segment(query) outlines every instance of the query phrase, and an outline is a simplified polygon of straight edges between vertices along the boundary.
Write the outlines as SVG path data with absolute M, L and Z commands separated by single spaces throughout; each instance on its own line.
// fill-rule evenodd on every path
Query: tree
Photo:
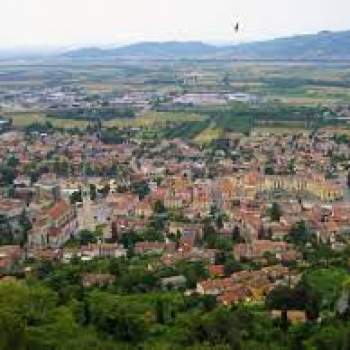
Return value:
M 320 311 L 321 305 L 321 296 L 317 289 L 313 288 L 307 281 L 303 280 L 295 287 L 296 294 L 296 298 L 300 299 L 301 303 L 302 304 L 298 306 L 305 308 L 306 316 L 308 320 L 312 320 L 314 321 L 318 319 Z
M 272 165 L 269 165 L 265 167 L 264 171 L 265 175 L 274 175 L 274 169 Z
M 99 193 L 101 193 L 103 197 L 105 197 L 109 194 L 110 190 L 110 186 L 111 185 L 107 184 L 100 190 L 99 189 Z
M 266 239 L 266 235 L 265 230 L 263 225 L 260 225 L 259 229 L 258 230 L 258 238 L 259 240 L 263 240 Z
M 201 344 L 210 344 L 211 346 L 228 345 L 230 350 L 243 349 L 243 337 L 249 338 L 250 329 L 252 328 L 253 316 L 248 310 L 238 309 L 232 311 L 227 308 L 220 307 L 215 309 L 212 311 L 203 315 L 195 317 L 194 319 L 189 320 L 188 328 L 186 331 L 188 339 L 188 342 L 197 342 Z
M 266 305 L 268 309 L 272 310 L 276 309 L 281 311 L 281 316 L 280 325 L 282 330 L 287 331 L 288 327 L 288 310 L 293 309 L 295 304 L 294 295 L 292 289 L 288 287 L 282 286 L 274 289 L 270 292 L 266 299 Z
M 216 220 L 216 225 L 219 230 L 223 228 L 224 226 L 223 222 L 223 218 L 222 215 L 218 215 L 217 219 Z
M 314 248 L 313 257 L 314 262 L 318 267 L 321 263 L 325 263 L 326 268 L 328 268 L 332 259 L 337 257 L 337 252 L 336 252 L 332 249 L 330 245 L 320 242 L 318 244 L 314 244 Z
M 14 155 L 10 155 L 6 160 L 6 165 L 11 168 L 16 168 L 18 166 L 19 162 L 19 161 Z
M 154 204 L 153 209 L 155 213 L 160 214 L 165 213 L 166 211 L 164 204 L 161 200 L 157 200 Z
M 80 203 L 82 202 L 82 193 L 80 189 L 79 191 L 77 191 L 73 192 L 70 196 L 70 200 L 71 204 Z
M 295 173 L 295 159 L 290 159 L 288 163 L 288 172 L 290 175 L 294 175 Z
M 230 84 L 230 74 L 228 73 L 226 73 L 223 78 L 222 80 L 225 85 L 229 86 Z
M 335 320 L 332 324 L 327 324 L 318 331 L 314 333 L 311 337 L 304 342 L 305 349 L 315 349 L 320 350 L 337 349 L 342 350 L 349 349 L 350 345 L 350 336 L 349 327 L 347 324 L 343 324 Z
M 133 193 L 138 194 L 140 200 L 144 199 L 150 192 L 150 189 L 148 185 L 148 182 L 145 181 L 141 182 L 133 183 L 132 188 Z
M 0 240 L 0 244 L 3 245 L 13 244 L 14 243 L 14 239 L 11 226 L 9 220 L 9 218 L 5 215 L 0 214 L 0 233 L 1 231 Z
M 21 227 L 21 232 L 22 236 L 20 242 L 20 244 L 22 247 L 26 245 L 28 240 L 28 232 L 32 229 L 32 225 L 30 219 L 29 219 L 25 210 L 26 209 L 24 209 L 21 214 L 20 218 L 19 219 L 19 223 Z
M 0 349 L 5 350 L 26 350 L 26 340 L 25 325 L 24 321 L 21 316 L 16 314 L 9 308 L 7 309 L 0 309 Z
M 164 300 L 158 299 L 156 302 L 156 316 L 157 322 L 161 324 L 165 324 L 166 320 L 165 313 L 165 305 L 163 301 Z
M 45 333 L 45 329 L 49 329 L 52 324 L 52 313 L 55 308 L 57 300 L 55 294 L 47 288 L 41 286 L 35 285 L 29 287 L 21 283 L 5 283 L 0 285 L 0 348 L 8 350 L 43 348 L 44 341 L 40 336 Z
M 281 310 L 281 321 L 280 325 L 282 329 L 286 331 L 289 326 L 287 316 L 288 310 L 304 310 L 308 319 L 311 320 L 316 320 L 319 315 L 320 303 L 321 301 L 319 293 L 306 281 L 304 280 L 294 288 L 292 288 L 285 286 L 279 286 L 272 290 L 267 297 L 265 302 L 268 309 L 272 310 L 274 309 Z
M 9 185 L 11 186 L 8 186 L 6 196 L 9 198 L 14 198 L 16 193 L 15 187 L 13 185 Z
M 90 184 L 89 189 L 90 187 L 90 198 L 93 202 L 95 200 L 97 196 L 97 192 L 96 185 L 94 184 Z
M 233 242 L 239 243 L 241 240 L 240 234 L 240 230 L 238 226 L 235 226 L 232 233 L 232 238 Z
M 204 229 L 203 230 L 203 240 L 207 247 L 213 248 L 215 247 L 218 236 L 214 227 L 213 226 L 213 225 L 208 224 L 210 225 L 205 225 Z
M 307 228 L 305 221 L 301 220 L 303 221 L 300 221 L 294 225 L 292 227 L 289 233 L 288 232 L 287 240 L 295 244 L 304 246 L 310 239 L 311 238 L 311 234 Z
M 224 272 L 226 276 L 230 276 L 232 273 L 241 271 L 242 269 L 242 267 L 240 263 L 231 255 L 226 255 L 226 257 L 223 263 L 224 265 Z
M 97 241 L 96 234 L 93 232 L 89 230 L 81 230 L 78 235 L 78 239 L 81 245 L 86 245 L 90 243 L 96 243 Z
M 3 184 L 6 185 L 11 185 L 16 177 L 16 172 L 14 168 L 6 166 L 2 165 L 4 166 L 0 166 L 0 178 Z
M 134 343 L 137 343 L 143 340 L 149 327 L 149 322 L 147 322 L 147 310 L 151 309 L 141 302 L 136 302 L 127 297 L 121 297 L 98 291 L 93 291 L 88 297 L 88 303 L 91 316 L 91 322 L 99 330 L 113 337 L 118 340 Z
M 202 262 L 198 262 L 192 263 L 182 262 L 184 263 L 180 263 L 176 266 L 178 273 L 185 276 L 187 280 L 187 287 L 190 288 L 195 288 L 197 284 L 198 281 L 203 280 L 209 277 L 208 273 L 206 268 Z
M 277 222 L 279 221 L 282 214 L 281 211 L 280 206 L 275 202 L 274 202 L 271 207 L 269 212 L 271 220 L 275 222 Z

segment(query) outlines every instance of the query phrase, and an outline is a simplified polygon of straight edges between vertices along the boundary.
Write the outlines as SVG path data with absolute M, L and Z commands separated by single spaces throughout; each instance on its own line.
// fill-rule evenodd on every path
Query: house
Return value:
M 235 284 L 242 284 L 250 289 L 252 295 L 252 299 L 256 300 L 260 300 L 264 298 L 267 293 L 271 290 L 272 286 L 271 281 L 267 272 L 262 270 L 256 271 L 243 271 L 235 273 L 231 276 L 232 279 Z
M 7 119 L 2 118 L 4 117 L 0 117 L 0 133 L 7 131 L 11 128 L 11 122 Z
M 21 246 L 13 245 L 7 245 L 3 246 L 0 246 L 0 272 L 5 273 L 10 271 L 13 266 L 21 260 L 22 256 L 22 251 L 20 247 Z
M 162 263 L 168 266 L 170 266 L 180 261 L 199 262 L 203 262 L 207 264 L 214 264 L 216 255 L 217 255 L 217 250 L 213 249 L 200 249 L 196 247 L 187 246 L 185 247 L 181 247 L 175 252 L 168 251 L 163 254 L 161 258 Z
M 147 220 L 143 218 L 138 218 L 122 216 L 119 216 L 114 219 L 111 226 L 112 236 L 113 240 L 114 239 L 122 237 L 123 234 L 131 231 L 135 231 L 135 232 L 143 230 L 147 224 Z
M 106 199 L 106 201 L 112 205 L 113 211 L 113 215 L 118 216 L 126 216 L 135 214 L 135 210 L 137 207 L 139 203 L 139 196 L 132 193 L 125 193 L 119 194 L 121 193 L 115 194 L 109 194 L 109 195 Z
M 76 208 L 63 200 L 56 201 L 49 209 L 44 208 L 37 216 L 33 218 L 33 224 L 31 229 L 28 234 L 28 239 L 29 247 L 36 248 L 61 248 L 67 241 L 73 237 L 75 237 L 78 231 L 78 224 L 76 212 Z
M 175 249 L 175 244 L 171 242 L 172 243 L 158 242 L 150 242 L 147 241 L 143 242 L 137 242 L 135 245 L 135 253 L 138 254 L 160 254 L 164 252 L 166 250 L 170 251 L 174 251 Z
M 60 261 L 63 257 L 62 251 L 61 249 L 39 248 L 29 249 L 28 256 L 30 257 L 40 261 L 47 261 L 51 262 Z
M 265 267 L 261 270 L 265 273 L 266 273 L 270 281 L 276 281 L 284 278 L 289 275 L 289 270 L 287 267 L 280 265 L 275 265 L 271 266 Z
M 297 261 L 302 259 L 303 257 L 302 253 L 294 249 L 289 249 L 281 254 L 281 262 L 286 265 Z
M 89 260 L 95 258 L 118 258 L 127 256 L 127 251 L 122 244 L 112 243 L 98 243 L 96 244 L 89 244 L 80 248 L 80 252 L 77 254 L 84 260 Z
M 250 301 L 253 296 L 252 292 L 249 288 L 242 285 L 238 285 L 236 286 L 230 290 L 225 292 L 217 298 L 218 302 L 226 306 L 229 306 L 234 304 L 243 302 Z
M 282 222 L 271 222 L 268 226 L 267 231 L 268 229 L 269 236 L 274 240 L 283 240 L 289 233 L 291 229 L 291 226 L 286 225 Z
M 26 207 L 25 202 L 21 200 L 4 198 L 0 197 L 0 216 L 6 217 L 6 223 L 5 225 L 9 227 L 11 231 L 15 236 L 20 234 L 21 229 L 19 223 L 20 218 L 24 211 Z M 0 235 L 2 230 L 1 223 L 0 225 Z
M 174 222 L 170 222 L 170 224 L 168 230 L 169 233 L 174 234 L 180 233 L 181 237 L 190 239 L 194 242 L 198 241 L 198 240 L 202 239 L 203 235 L 203 226 L 199 224 L 184 223 Z
M 78 256 L 79 252 L 79 248 L 77 247 L 64 247 L 62 250 L 62 261 L 65 263 L 69 263 L 73 258 Z
M 161 279 L 161 286 L 164 291 L 167 291 L 171 289 L 176 289 L 176 290 L 180 289 L 184 289 L 186 287 L 187 281 L 186 277 L 182 275 L 178 275 L 180 276 L 175 276 L 164 278 Z
M 212 182 L 209 180 L 200 180 L 202 181 L 197 180 L 194 185 L 193 188 L 193 208 L 196 210 L 200 210 L 206 213 L 209 213 L 211 208 L 214 203 L 212 187 Z
M 269 253 L 273 255 L 278 259 L 281 259 L 281 254 L 288 250 L 289 246 L 286 242 L 278 242 L 267 240 L 257 240 L 250 243 L 241 243 L 234 246 L 234 255 L 237 260 L 245 259 L 250 260 L 258 259 L 264 257 L 264 254 Z
M 55 175 L 53 174 L 44 174 L 34 186 L 35 190 L 35 198 L 37 202 L 44 201 L 56 201 L 60 199 L 61 198 L 61 194 L 60 187 L 57 180 Z
M 153 209 L 151 204 L 150 201 L 146 200 L 145 200 L 138 202 L 135 208 L 135 214 L 140 217 L 145 218 L 149 218 L 153 213 Z
M 31 181 L 30 177 L 22 176 L 24 175 L 20 175 L 16 177 L 16 178 L 13 182 L 14 186 L 17 187 L 21 188 L 30 187 L 31 185 Z
M 210 265 L 208 268 L 209 274 L 211 278 L 223 277 L 225 274 L 225 270 L 224 265 Z
M 17 277 L 11 276 L 2 276 L 4 277 L 0 277 L 0 284 L 10 284 L 17 283 L 18 281 Z
M 302 310 L 288 310 L 287 313 L 287 318 L 293 325 L 298 324 L 304 323 L 307 321 L 306 312 Z M 270 314 L 273 319 L 279 318 L 280 320 L 282 311 L 280 310 L 272 310 Z
M 261 219 L 259 214 L 255 213 L 244 213 L 242 216 L 242 232 L 245 237 L 246 238 L 250 240 L 254 240 L 258 239 L 259 235 L 259 234 L 263 228 L 263 223 Z
M 115 276 L 110 274 L 103 274 L 87 273 L 82 275 L 82 283 L 84 288 L 90 288 L 96 286 L 100 287 L 114 283 L 115 279 Z
M 223 293 L 225 291 L 234 288 L 234 281 L 229 276 L 229 278 L 209 280 L 206 280 L 198 282 L 196 290 L 198 294 L 205 295 L 219 295 Z
M 111 204 L 101 200 L 92 201 L 89 197 L 83 196 L 82 203 L 77 203 L 77 218 L 80 231 L 84 229 L 94 231 L 97 225 L 104 228 L 103 232 L 103 236 L 107 239 L 111 237 L 110 223 L 112 219 L 113 208 Z
M 226 208 L 228 208 L 232 202 L 232 201 L 236 196 L 236 189 L 237 183 L 235 178 L 229 177 L 222 177 L 224 178 L 219 178 L 217 182 L 217 189 L 218 195 L 220 198 L 220 207 L 222 206 Z

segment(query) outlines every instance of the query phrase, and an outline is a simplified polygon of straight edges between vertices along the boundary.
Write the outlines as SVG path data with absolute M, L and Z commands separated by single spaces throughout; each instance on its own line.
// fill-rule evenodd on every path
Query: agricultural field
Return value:
M 211 126 L 209 126 L 209 127 L 205 129 L 197 135 L 194 139 L 195 142 L 199 144 L 208 144 L 215 140 L 220 138 L 223 134 L 224 131 L 222 129 L 215 127 L 215 125 Z
M 155 126 L 160 127 L 165 127 L 169 124 L 179 124 L 187 122 L 198 122 L 202 121 L 204 117 L 200 115 L 191 113 L 175 112 L 162 112 L 150 111 L 135 118 L 131 119 L 116 119 L 108 121 L 103 124 L 107 127 L 128 128 L 134 128 L 151 127 Z
M 120 60 L 114 64 L 108 63 L 71 64 L 67 65 L 53 61 L 43 65 L 0 65 L 0 74 L 0 116 L 11 117 L 15 126 L 26 127 L 34 123 L 45 123 L 49 121 L 55 128 L 85 128 L 97 119 L 101 119 L 104 128 L 126 129 L 131 128 L 152 129 L 158 136 L 168 138 L 184 137 L 200 144 L 209 143 L 228 132 L 239 133 L 246 133 L 256 129 L 272 129 L 276 132 L 282 132 L 287 129 L 302 130 L 330 126 L 315 119 L 324 109 L 339 105 L 350 103 L 350 65 L 343 63 L 289 62 L 240 62 L 208 60 L 198 61 L 184 60 L 170 61 L 126 61 Z M 80 101 L 91 101 L 96 104 L 91 107 L 91 111 L 74 116 L 74 110 L 58 109 L 54 111 L 29 106 L 20 108 L 14 103 L 8 103 L 6 96 L 10 93 L 29 95 L 36 92 L 39 96 L 47 91 L 54 91 L 58 90 L 70 94 L 76 94 Z M 173 96 L 179 96 L 186 93 L 241 93 L 257 96 L 260 101 L 258 105 L 231 102 L 223 106 L 182 106 L 169 103 Z M 119 107 L 121 112 L 115 116 L 99 117 L 98 111 L 113 109 L 106 101 L 142 94 L 166 101 L 136 108 L 129 117 L 123 116 L 123 108 L 129 109 L 130 105 Z M 183 78 L 194 71 L 197 77 L 194 83 Z
M 54 127 L 59 128 L 84 128 L 88 125 L 88 121 L 76 120 L 67 120 L 56 118 L 47 118 L 45 113 L 34 113 L 26 112 L 21 113 L 15 113 L 5 114 L 5 116 L 12 118 L 13 125 L 20 128 L 23 128 L 35 123 L 43 123 L 50 122 Z

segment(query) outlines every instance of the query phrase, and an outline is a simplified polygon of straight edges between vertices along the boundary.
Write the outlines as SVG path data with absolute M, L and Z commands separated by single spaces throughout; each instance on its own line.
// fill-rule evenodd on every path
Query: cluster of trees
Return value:
M 139 196 L 140 200 L 144 199 L 150 192 L 150 189 L 147 181 L 142 181 L 140 182 L 136 182 L 132 183 L 131 187 L 131 191 Z
M 186 139 L 193 139 L 210 125 L 210 120 L 208 119 L 203 119 L 205 120 L 198 121 L 194 121 L 182 122 L 181 124 L 175 123 L 172 127 L 168 127 L 162 130 L 162 136 L 167 139 L 177 138 L 180 137 Z
M 88 162 L 86 162 L 82 164 L 82 171 L 84 175 L 93 177 L 96 176 L 100 176 L 109 177 L 118 175 L 122 175 L 122 172 L 119 166 L 115 163 L 108 164 L 104 165 L 95 166 Z
M 317 323 L 311 319 L 304 325 L 293 325 L 272 320 L 264 310 L 242 306 L 232 308 L 218 307 L 213 297 L 183 297 L 181 293 L 173 292 L 160 293 L 158 292 L 127 295 L 116 294 L 108 291 L 95 289 L 85 290 L 79 289 L 79 293 L 67 294 L 62 298 L 47 282 L 33 281 L 29 283 L 5 283 L 0 285 L 0 348 L 4 350 L 27 350 L 31 349 L 58 350 L 70 349 L 75 350 L 116 350 L 139 349 L 168 350 L 173 349 L 204 350 L 215 349 L 219 350 L 264 349 L 268 350 L 316 349 L 320 350 L 337 349 L 349 349 L 349 321 L 335 317 Z M 269 306 L 274 307 L 286 306 L 293 307 L 293 292 L 277 291 L 269 298 Z M 308 296 L 302 302 L 306 301 Z
M 323 80 L 319 79 L 301 78 L 294 78 L 276 77 L 272 77 L 274 78 L 268 77 L 270 78 L 262 78 L 262 82 L 275 88 L 280 90 L 281 88 L 286 89 L 297 88 L 301 88 L 312 85 L 318 86 L 335 87 L 350 87 L 350 82 L 347 80 L 343 81 L 333 80 Z
M 17 175 L 16 171 L 16 167 L 17 167 L 19 162 L 17 158 L 13 155 L 9 155 L 2 163 L 0 166 L 0 183 L 4 186 L 8 186 L 12 185 L 13 181 L 16 177 Z
M 53 124 L 49 121 L 48 121 L 44 123 L 36 122 L 32 123 L 25 127 L 25 132 L 28 134 L 35 132 L 42 133 L 49 133 L 53 131 L 54 129 Z
M 119 118 L 131 118 L 135 117 L 135 111 L 130 108 L 122 108 L 102 107 L 94 109 L 94 108 L 90 109 L 86 108 L 76 108 L 68 110 L 58 110 L 53 113 L 46 114 L 48 118 L 70 119 L 75 120 L 91 120 L 93 121 L 98 119 L 105 120 L 109 120 Z
M 32 225 L 25 210 L 23 210 L 19 217 L 12 219 L 6 215 L 0 215 L 0 245 L 7 245 L 18 244 L 24 246 L 27 242 L 27 236 L 29 231 L 32 227 Z
M 118 241 L 124 245 L 129 251 L 129 255 L 132 256 L 134 255 L 134 247 L 137 242 L 142 242 L 146 241 L 151 242 L 164 242 L 165 238 L 164 231 L 167 214 L 164 207 L 162 202 L 157 201 L 154 206 L 154 210 L 155 214 L 150 218 L 149 222 L 142 231 L 129 231 L 125 232 L 121 235 L 119 235 L 115 232 L 114 236 L 118 236 Z M 112 227 L 112 231 L 114 230 Z
M 101 141 L 107 144 L 122 144 L 126 139 L 123 134 L 118 131 L 114 129 L 107 129 L 101 131 L 99 136 Z
M 274 202 L 269 210 L 269 213 L 271 221 L 275 222 L 279 222 L 282 215 L 282 212 L 280 206 L 279 207 L 278 203 Z

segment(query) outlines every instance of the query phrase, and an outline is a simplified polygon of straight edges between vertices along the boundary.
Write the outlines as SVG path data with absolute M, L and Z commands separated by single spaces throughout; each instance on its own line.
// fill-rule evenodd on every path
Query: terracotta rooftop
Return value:
M 70 207 L 68 203 L 62 200 L 55 203 L 54 206 L 49 209 L 48 214 L 51 219 L 56 220 L 62 215 L 70 209 Z

